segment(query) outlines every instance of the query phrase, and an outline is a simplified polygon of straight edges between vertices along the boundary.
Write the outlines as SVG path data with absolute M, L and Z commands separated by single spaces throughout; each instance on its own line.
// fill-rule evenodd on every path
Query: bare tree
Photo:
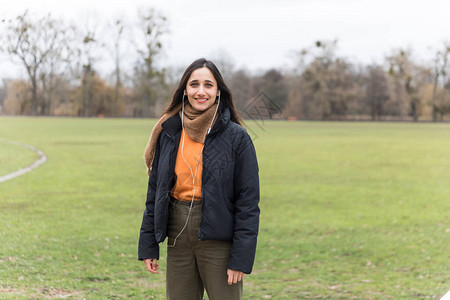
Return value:
M 279 70 L 273 68 L 266 71 L 262 74 L 258 76 L 253 77 L 253 93 L 252 98 L 259 93 L 263 91 L 266 95 L 270 97 L 271 101 L 273 101 L 279 110 L 283 110 L 285 108 L 288 96 L 288 88 L 286 82 L 287 81 L 284 76 Z
M 444 115 L 448 111 L 450 111 L 450 107 L 447 103 L 450 99 L 448 99 L 450 93 L 446 90 L 447 80 L 447 73 L 449 66 L 450 44 L 444 44 L 443 49 L 437 51 L 434 62 L 433 71 L 433 83 L 432 106 L 432 113 L 433 121 L 436 122 L 438 118 L 438 112 L 440 115 L 442 121 Z M 438 87 L 442 84 L 442 88 Z
M 120 46 L 123 35 L 124 26 L 122 21 L 116 19 L 115 25 L 114 42 L 115 64 L 115 79 L 114 102 L 114 116 L 118 117 L 119 95 L 119 91 L 122 85 L 121 76 L 121 70 L 120 66 L 121 52 Z
M 70 69 L 71 60 L 75 54 L 72 43 L 75 37 L 76 31 L 75 27 L 71 26 L 65 26 L 63 23 L 59 22 L 59 34 L 58 39 L 54 42 L 58 44 L 52 50 L 45 61 L 44 59 L 40 72 L 39 77 L 41 92 L 40 102 L 41 110 L 40 108 L 41 114 L 49 115 L 53 114 L 57 99 L 55 99 L 59 89 L 65 85 L 64 82 L 67 81 L 66 75 Z
M 67 32 L 63 23 L 55 19 L 49 14 L 44 17 L 37 20 L 32 20 L 27 11 L 13 20 L 9 20 L 8 23 L 4 49 L 14 60 L 18 59 L 25 68 L 31 84 L 32 106 L 32 114 L 37 116 L 39 101 L 40 103 L 40 114 L 48 114 L 49 105 L 46 94 L 49 86 L 53 85 L 52 81 L 57 71 L 59 72 L 60 64 L 67 53 L 64 41 Z M 41 86 L 38 85 L 41 81 Z
M 95 65 L 100 59 L 99 50 L 101 50 L 104 46 L 99 37 L 98 24 L 94 21 L 92 16 L 89 15 L 85 20 L 84 28 L 80 31 L 79 30 L 78 41 L 82 43 L 77 49 L 78 60 L 76 69 L 80 72 L 82 92 L 81 101 L 81 109 L 77 114 L 87 117 L 91 116 L 91 104 L 93 96 L 93 83 L 96 72 L 95 71 Z
M 389 95 L 388 84 L 386 76 L 386 73 L 381 66 L 376 65 L 369 67 L 368 82 L 366 90 L 366 98 L 368 102 L 370 109 L 371 117 L 373 121 L 379 119 L 384 113 L 384 108 L 385 104 L 389 99 Z
M 112 83 L 114 86 L 114 93 L 112 115 L 116 117 L 120 115 L 119 110 L 123 99 L 123 93 L 122 89 L 123 85 L 122 62 L 126 32 L 128 26 L 126 26 L 124 21 L 121 18 L 117 17 L 109 23 L 106 29 L 106 33 L 110 38 L 104 41 L 107 46 L 105 47 L 111 55 L 114 62 L 114 70 L 112 74 L 113 78 Z
M 163 45 L 161 40 L 162 36 L 168 32 L 167 25 L 167 18 L 152 8 L 138 10 L 138 22 L 136 26 L 138 33 L 137 41 L 144 41 L 136 44 L 137 52 L 140 58 L 135 67 L 135 81 L 134 85 L 138 100 L 134 114 L 136 116 L 156 116 L 152 109 L 157 104 L 158 98 L 164 97 L 159 91 L 166 91 L 164 79 L 164 70 L 158 69 L 156 65 L 156 59 L 161 54 Z
M 301 96 L 293 100 L 301 100 L 299 104 L 302 108 L 302 115 L 308 118 L 319 118 L 324 119 L 337 118 L 341 118 L 346 116 L 352 104 L 357 98 L 356 90 L 354 87 L 354 76 L 351 64 L 336 55 L 337 40 L 328 42 L 317 41 L 313 47 L 301 50 L 298 55 L 296 64 L 301 71 L 294 71 L 294 74 L 301 74 L 300 79 L 298 83 L 301 87 Z M 292 108 L 293 104 L 289 102 L 289 107 Z
M 257 93 L 254 88 L 253 83 L 252 77 L 247 70 L 241 69 L 232 73 L 231 78 L 226 82 L 228 83 L 233 95 L 233 100 L 236 107 L 240 112 L 247 104 Z
M 411 53 L 409 50 L 400 49 L 395 51 L 389 56 L 386 59 L 389 65 L 389 74 L 398 82 L 402 85 L 407 95 L 410 108 L 410 113 L 412 116 L 414 121 L 418 121 L 420 113 L 420 103 L 421 99 L 419 95 L 419 90 L 427 81 L 429 71 L 424 67 L 420 66 L 413 61 Z

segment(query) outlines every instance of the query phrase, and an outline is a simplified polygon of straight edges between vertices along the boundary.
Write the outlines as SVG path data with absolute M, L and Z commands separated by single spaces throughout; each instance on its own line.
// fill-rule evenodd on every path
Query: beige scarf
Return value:
M 185 101 L 184 117 L 183 120 L 186 132 L 190 138 L 200 143 L 204 143 L 205 138 L 213 117 L 218 104 L 214 103 L 211 107 L 204 111 L 199 111 L 192 107 L 188 101 Z M 180 103 L 171 110 L 162 116 L 155 125 L 152 130 L 149 141 L 146 147 L 144 155 L 148 175 L 150 175 L 151 168 L 156 150 L 157 141 L 163 129 L 162 124 L 168 119 L 178 113 L 182 118 L 182 104 Z M 216 116 L 213 125 L 217 119 Z

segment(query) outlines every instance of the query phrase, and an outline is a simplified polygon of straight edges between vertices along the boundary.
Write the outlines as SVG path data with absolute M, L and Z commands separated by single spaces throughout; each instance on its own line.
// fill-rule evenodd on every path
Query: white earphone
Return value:
M 182 136 L 181 155 L 184 161 L 189 168 L 192 177 L 193 187 L 192 197 L 187 218 L 185 223 L 183 227 L 176 237 L 175 236 L 174 241 L 172 245 L 168 245 L 168 247 L 175 247 L 176 241 L 177 239 L 182 233 L 185 229 L 188 223 L 188 222 L 194 202 L 195 190 L 195 180 L 197 173 L 200 160 L 200 158 L 203 152 L 204 144 L 203 145 L 199 156 L 197 160 L 197 164 L 195 170 L 195 175 L 191 167 L 187 162 L 185 158 L 183 153 L 184 145 L 184 136 L 185 138 L 184 123 L 183 121 L 184 117 L 184 102 L 185 102 L 184 98 L 186 95 L 186 91 L 185 89 L 183 94 L 182 101 L 182 115 L 181 119 L 182 127 Z M 209 134 L 212 128 L 214 120 L 216 116 L 220 102 L 220 89 L 218 92 L 218 104 L 216 108 L 215 112 L 210 124 L 207 134 Z

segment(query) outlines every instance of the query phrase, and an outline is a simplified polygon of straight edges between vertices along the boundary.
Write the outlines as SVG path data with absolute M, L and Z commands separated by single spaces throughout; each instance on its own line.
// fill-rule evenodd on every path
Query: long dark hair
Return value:
M 235 108 L 232 97 L 232 93 L 226 84 L 221 74 L 218 69 L 214 63 L 204 58 L 196 59 L 191 65 L 189 65 L 182 76 L 178 86 L 168 107 L 164 110 L 163 115 L 174 108 L 176 106 L 182 101 L 183 97 L 184 90 L 186 89 L 187 82 L 193 72 L 197 69 L 201 68 L 206 67 L 210 70 L 214 77 L 217 82 L 218 90 L 220 90 L 221 106 L 228 107 L 230 111 L 231 116 L 231 120 L 242 126 L 243 125 L 243 121 Z

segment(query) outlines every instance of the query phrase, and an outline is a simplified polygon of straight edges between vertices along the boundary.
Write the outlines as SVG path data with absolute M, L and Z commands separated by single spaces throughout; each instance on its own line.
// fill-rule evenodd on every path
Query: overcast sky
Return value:
M 48 13 L 68 19 L 81 19 L 87 14 L 93 14 L 101 19 L 109 19 L 119 16 L 127 16 L 132 19 L 138 7 L 145 5 L 157 8 L 168 17 L 170 33 L 164 41 L 165 53 L 162 61 L 163 65 L 185 66 L 198 57 L 214 57 L 220 52 L 225 52 L 237 67 L 245 67 L 254 71 L 276 67 L 288 67 L 292 61 L 288 53 L 310 46 L 317 40 L 338 40 L 339 54 L 354 61 L 368 64 L 374 62 L 382 63 L 384 56 L 394 48 L 403 47 L 411 47 L 419 60 L 431 60 L 433 52 L 445 41 L 450 41 L 450 0 L 444 0 L 266 0 L 251 1 L 239 0 L 216 1 L 156 0 L 151 1 L 131 0 L 111 0 L 107 1 L 93 0 L 15 0 L 1 2 L 2 19 L 13 17 L 28 9 L 33 13 L 42 15 Z M 1 60 L 0 78 L 9 75 L 12 69 L 3 56 Z

